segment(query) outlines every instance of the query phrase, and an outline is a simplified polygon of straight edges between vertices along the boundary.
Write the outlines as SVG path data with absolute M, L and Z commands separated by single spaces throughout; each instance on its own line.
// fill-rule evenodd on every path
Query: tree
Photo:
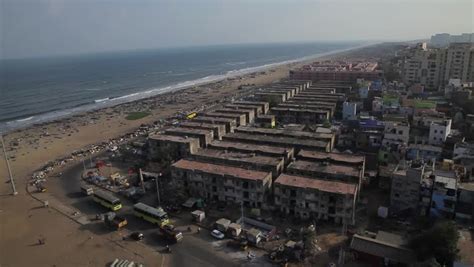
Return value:
M 454 261 L 458 256 L 457 241 L 458 243 L 459 235 L 456 226 L 452 221 L 444 221 L 436 224 L 430 229 L 413 238 L 409 244 L 416 253 L 419 260 L 424 261 L 433 257 L 440 265 L 452 266 Z

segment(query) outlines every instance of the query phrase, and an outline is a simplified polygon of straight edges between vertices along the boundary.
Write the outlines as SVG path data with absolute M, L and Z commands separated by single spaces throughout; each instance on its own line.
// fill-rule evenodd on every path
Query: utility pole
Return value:
M 244 229 L 244 223 L 245 225 L 244 218 L 244 212 L 243 205 L 243 201 L 242 199 L 241 206 L 241 219 L 242 229 Z
M 18 193 L 15 186 L 14 180 L 11 169 L 9 162 L 9 158 L 8 158 L 4 142 L 3 136 L 4 135 L 0 134 L 0 138 L 4 155 L 7 167 L 9 173 L 10 181 L 12 188 L 13 192 L 12 193 L 13 195 L 17 195 Z
M 157 196 L 158 204 L 160 207 L 161 203 L 160 196 L 159 188 L 159 184 L 158 180 L 161 175 L 161 172 L 160 175 L 158 175 L 155 179 L 156 184 Z
M 157 195 L 158 204 L 160 207 L 161 203 L 160 198 L 159 188 L 158 177 L 155 178 L 156 187 Z

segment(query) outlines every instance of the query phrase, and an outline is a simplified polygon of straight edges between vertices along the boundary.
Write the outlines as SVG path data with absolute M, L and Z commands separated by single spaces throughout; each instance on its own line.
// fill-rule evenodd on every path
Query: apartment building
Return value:
M 206 147 L 214 138 L 214 134 L 213 130 L 196 129 L 192 128 L 176 127 L 172 127 L 174 128 L 169 128 L 164 131 L 168 135 L 178 136 L 185 137 L 191 137 L 199 139 L 199 143 L 201 147 Z
M 409 137 L 410 125 L 406 122 L 389 121 L 385 121 L 384 135 L 382 143 L 386 146 L 393 146 L 408 145 Z
M 474 43 L 452 43 L 446 48 L 427 48 L 426 43 L 420 43 L 409 50 L 404 59 L 402 65 L 402 75 L 404 83 L 408 85 L 420 84 L 430 89 L 442 89 L 444 85 L 447 85 L 450 79 L 460 79 L 461 82 L 468 82 L 474 80 Z
M 437 170 L 433 172 L 434 178 L 433 192 L 432 193 L 430 214 L 431 216 L 448 218 L 450 219 L 454 218 L 455 212 L 455 207 L 457 199 L 458 179 L 455 170 Z
M 421 183 L 425 176 L 425 164 L 421 162 L 413 162 L 410 164 L 403 162 L 397 166 L 392 175 L 391 192 L 391 208 L 396 211 L 410 210 L 417 211 L 419 206 L 421 189 Z
M 432 122 L 430 126 L 429 137 L 429 143 L 433 145 L 438 145 L 443 144 L 446 140 L 446 139 L 451 132 L 451 119 L 444 119 L 446 120 L 436 122 Z
M 310 64 L 294 70 L 290 70 L 290 79 L 299 80 L 297 79 L 311 80 L 314 82 L 323 81 L 340 81 L 355 82 L 357 79 L 362 78 L 366 80 L 375 80 L 383 78 L 383 71 L 377 69 L 378 65 L 376 62 L 356 62 L 334 61 L 323 61 Z
M 164 154 L 172 159 L 177 159 L 189 156 L 197 152 L 200 146 L 200 142 L 198 138 L 185 137 L 159 134 L 155 135 L 150 135 L 148 138 L 148 158 L 151 160 L 161 160 Z
M 426 43 L 420 43 L 410 50 L 410 51 L 403 61 L 402 72 L 403 82 L 408 85 L 418 84 L 419 83 L 429 88 L 437 89 L 442 84 L 443 78 L 443 69 L 442 67 L 445 60 L 444 53 L 440 53 L 438 49 L 428 49 Z
M 334 181 L 321 180 L 286 174 L 281 174 L 274 183 L 274 199 L 275 205 L 283 213 L 304 219 L 308 219 L 312 218 L 316 219 L 331 220 L 337 223 L 344 223 L 355 224 L 355 209 L 357 193 L 356 185 Z
M 459 35 L 451 35 L 447 33 L 439 33 L 441 34 L 436 34 L 432 36 L 431 35 L 430 44 L 435 47 L 446 47 L 453 43 L 470 43 L 474 42 L 474 33 L 463 33 Z
M 188 194 L 194 197 L 199 197 L 211 201 L 224 201 L 230 203 L 243 203 L 245 206 L 255 208 L 266 208 L 266 196 L 270 191 L 272 184 L 272 172 L 257 171 L 236 167 L 213 164 L 187 160 L 181 160 L 171 165 L 171 175 L 174 183 Z
M 444 84 L 448 83 L 450 79 L 459 79 L 464 82 L 474 81 L 474 44 L 470 43 L 453 43 L 447 48 L 446 53 L 445 69 L 444 78 Z

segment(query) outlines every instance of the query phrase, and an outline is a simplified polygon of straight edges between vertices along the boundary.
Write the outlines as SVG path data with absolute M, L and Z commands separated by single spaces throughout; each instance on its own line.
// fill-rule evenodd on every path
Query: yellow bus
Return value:
M 120 199 L 112 195 L 112 194 L 97 190 L 93 195 L 93 200 L 101 205 L 114 211 L 116 211 L 122 208 L 122 205 Z
M 134 212 L 135 216 L 136 216 L 161 227 L 170 223 L 167 213 L 161 208 L 154 208 L 143 203 L 138 203 L 134 205 Z
M 196 117 L 197 115 L 197 113 L 195 112 L 193 112 L 189 114 L 185 117 L 188 119 L 192 119 Z

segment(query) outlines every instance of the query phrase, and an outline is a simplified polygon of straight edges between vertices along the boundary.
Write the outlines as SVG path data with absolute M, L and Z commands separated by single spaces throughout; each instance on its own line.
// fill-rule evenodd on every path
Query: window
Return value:
M 437 133 L 437 130 L 435 128 L 434 133 Z

